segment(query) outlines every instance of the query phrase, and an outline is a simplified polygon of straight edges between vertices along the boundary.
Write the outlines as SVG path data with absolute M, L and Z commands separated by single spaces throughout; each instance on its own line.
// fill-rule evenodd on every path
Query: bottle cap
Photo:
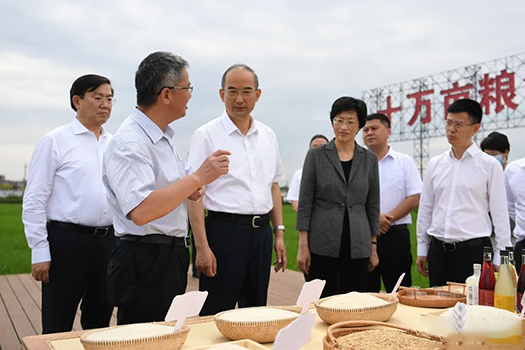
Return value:
M 492 253 L 492 248 L 490 247 L 484 247 L 483 249 L 484 253 L 488 252 Z
M 507 256 L 508 258 L 509 252 L 506 250 L 502 250 L 501 252 L 500 250 L 500 255 L 503 256 Z
M 481 264 L 475 263 L 473 265 L 474 270 L 475 269 L 481 269 Z
M 509 251 L 513 251 L 513 247 L 512 246 L 508 246 L 504 248 Z

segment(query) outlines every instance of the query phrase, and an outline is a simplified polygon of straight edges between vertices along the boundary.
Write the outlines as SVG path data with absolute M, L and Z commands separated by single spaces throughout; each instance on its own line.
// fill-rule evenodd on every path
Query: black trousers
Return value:
M 379 292 L 381 287 L 381 279 L 382 277 L 386 291 L 391 292 L 401 274 L 405 272 L 405 276 L 402 282 L 402 286 L 410 287 L 412 283 L 411 271 L 412 261 L 413 261 L 411 252 L 410 235 L 407 225 L 397 225 L 391 227 L 385 234 L 378 237 L 378 246 L 377 248 L 379 260 L 379 265 L 369 274 L 368 281 L 368 291 L 375 292 Z
M 265 306 L 267 301 L 267 296 L 270 274 L 273 239 L 271 229 L 269 224 L 256 228 L 246 225 L 216 220 L 206 217 L 206 230 L 209 245 L 217 260 L 217 274 L 211 278 L 202 273 L 200 275 L 199 291 L 209 291 L 208 296 L 200 315 L 213 315 L 219 312 L 235 308 L 236 304 L 240 307 Z
M 51 265 L 49 273 L 49 283 L 42 283 L 42 320 L 43 334 L 71 331 L 78 306 L 81 301 L 81 324 L 84 329 L 100 328 L 109 326 L 113 306 L 109 302 L 107 295 L 107 284 L 106 273 L 111 250 L 116 240 L 115 235 L 101 236 L 95 236 L 62 227 L 49 223 L 47 227 L 49 244 L 51 255 Z
M 187 282 L 187 276 L 189 265 L 189 249 L 183 245 L 174 245 L 147 243 L 119 240 L 113 250 L 111 260 L 107 270 L 108 286 L 109 297 L 114 306 L 118 307 L 117 320 L 118 325 L 144 322 L 163 321 L 175 296 L 185 293 Z
M 473 244 L 467 247 L 452 251 L 445 251 L 441 242 L 431 237 L 430 246 L 427 259 L 428 259 L 429 278 L 430 286 L 445 286 L 447 281 L 460 283 L 464 283 L 467 278 L 473 274 L 473 263 L 483 264 L 483 246 L 491 247 L 491 243 L 489 237 L 483 238 L 469 241 Z
M 524 240 L 517 242 L 514 248 L 514 256 L 515 266 L 518 273 L 519 275 L 521 267 L 522 263 L 522 255 L 521 250 L 524 249 L 525 249 L 525 238 Z

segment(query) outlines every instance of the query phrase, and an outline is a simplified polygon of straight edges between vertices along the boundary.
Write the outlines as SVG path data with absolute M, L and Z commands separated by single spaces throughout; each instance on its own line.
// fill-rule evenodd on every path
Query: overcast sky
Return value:
M 343 95 L 361 97 L 363 91 L 525 51 L 525 1 L 305 1 L 117 1 L 25 1 L 11 2 L 0 0 L 0 26 L 2 34 L 0 44 L 0 173 L 13 180 L 23 179 L 24 165 L 29 163 L 35 144 L 48 131 L 70 121 L 75 115 L 69 104 L 69 88 L 78 76 L 91 73 L 107 76 L 112 82 L 118 101 L 105 128 L 113 134 L 135 105 L 134 73 L 141 60 L 153 51 L 172 51 L 190 62 L 190 79 L 195 88 L 186 117 L 172 124 L 176 133 L 174 142 L 183 158 L 187 155 L 189 139 L 196 128 L 221 114 L 224 109 L 218 94 L 222 72 L 233 63 L 246 63 L 257 71 L 263 93 L 252 116 L 273 128 L 277 135 L 288 179 L 301 167 L 311 136 L 318 132 L 332 138 L 328 112 L 333 101 Z M 522 129 L 506 131 L 511 141 L 511 161 L 525 156 Z M 431 140 L 431 157 L 447 149 L 446 139 Z M 397 150 L 412 154 L 412 142 L 393 144 Z

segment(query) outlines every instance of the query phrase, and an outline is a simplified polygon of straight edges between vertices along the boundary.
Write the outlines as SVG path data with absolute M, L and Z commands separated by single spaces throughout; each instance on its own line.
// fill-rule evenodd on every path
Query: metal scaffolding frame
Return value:
M 371 113 L 382 112 L 391 118 L 392 133 L 389 142 L 414 141 L 414 157 L 422 176 L 426 168 L 430 152 L 429 139 L 446 136 L 445 129 L 446 107 L 456 99 L 468 97 L 483 103 L 484 111 L 481 130 L 478 134 L 477 140 L 491 131 L 525 127 L 525 53 L 521 53 L 424 77 L 363 91 L 362 97 Z

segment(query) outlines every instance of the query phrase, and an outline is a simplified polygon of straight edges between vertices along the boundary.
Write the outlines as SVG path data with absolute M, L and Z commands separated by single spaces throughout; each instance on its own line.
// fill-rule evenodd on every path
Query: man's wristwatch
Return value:
M 283 225 L 277 225 L 273 227 L 273 231 L 274 233 L 278 230 L 282 230 L 284 233 L 285 229 L 285 226 Z

